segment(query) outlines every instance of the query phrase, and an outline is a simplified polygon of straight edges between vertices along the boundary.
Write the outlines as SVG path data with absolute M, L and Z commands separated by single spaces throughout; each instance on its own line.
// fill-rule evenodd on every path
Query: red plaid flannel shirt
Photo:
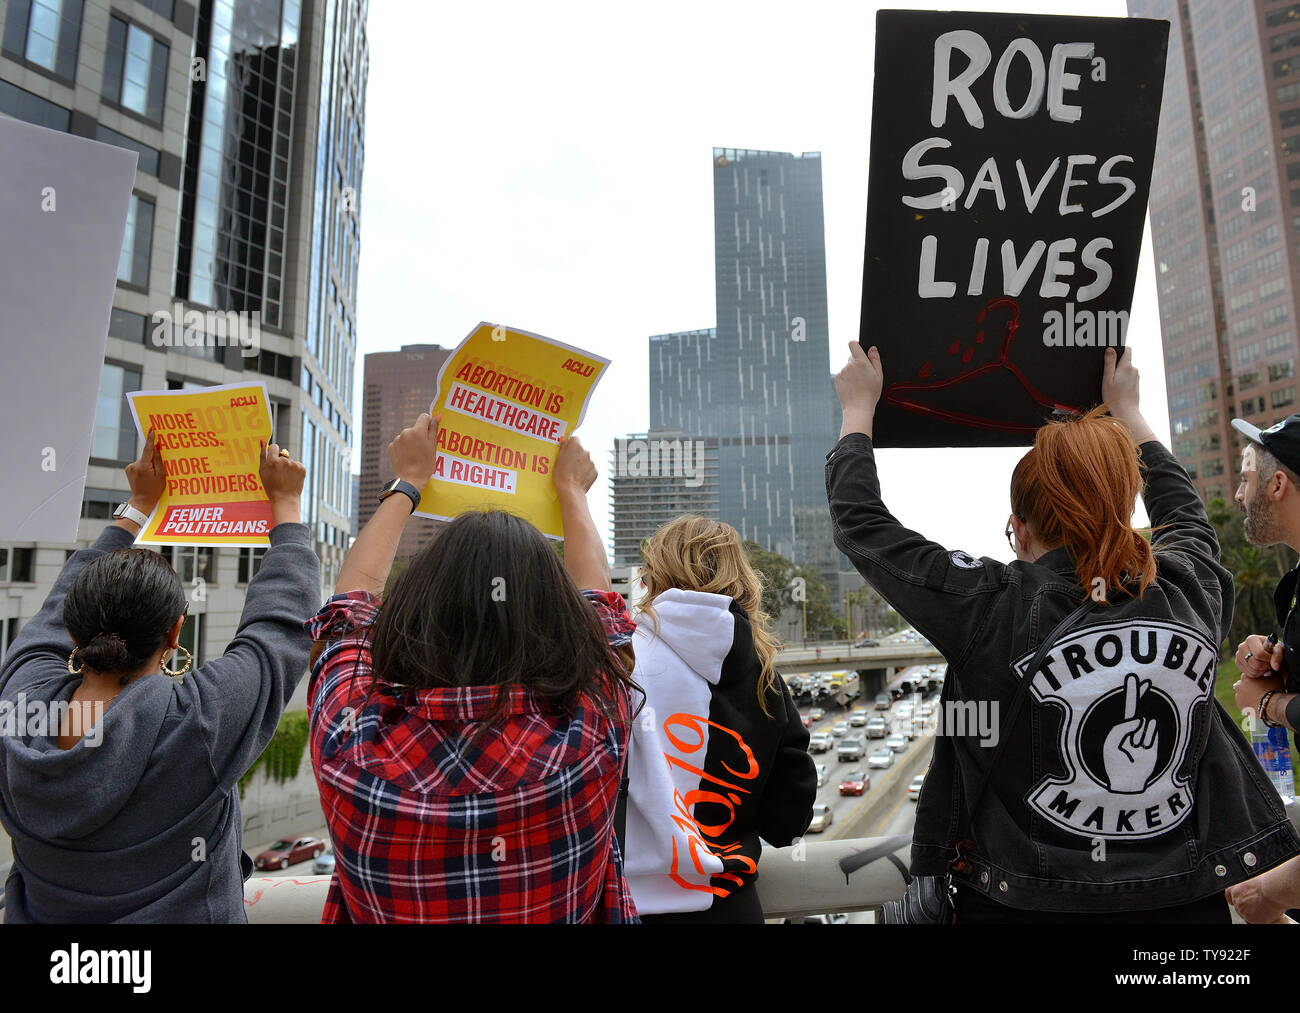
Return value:
M 417 690 L 382 683 L 367 694 L 373 674 L 368 632 L 379 611 L 379 600 L 365 591 L 334 595 L 306 625 L 313 639 L 330 640 L 313 670 L 309 689 L 312 760 L 336 858 L 322 922 L 638 922 L 613 827 L 617 791 L 624 768 L 631 711 L 626 693 L 619 690 L 620 722 L 610 722 L 584 697 L 571 717 L 546 711 L 527 689 L 512 686 L 502 722 L 470 748 L 466 741 L 493 707 L 495 687 Z M 629 645 L 634 627 L 621 596 L 612 592 L 586 591 L 615 648 Z

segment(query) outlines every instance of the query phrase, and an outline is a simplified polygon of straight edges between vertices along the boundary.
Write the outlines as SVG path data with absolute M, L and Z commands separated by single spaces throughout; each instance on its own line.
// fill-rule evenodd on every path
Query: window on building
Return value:
M 0 547 L 0 582 L 30 583 L 34 582 L 34 561 L 35 549 L 31 547 Z
M 1294 403 L 1296 387 L 1292 386 L 1272 392 L 1270 400 L 1273 408 L 1276 409 L 1288 406 Z
M 159 551 L 176 571 L 183 584 L 190 586 L 197 577 L 210 584 L 215 582 L 215 549 L 211 546 L 162 546 Z
M 0 80 L 0 113 L 28 122 L 51 129 L 67 132 L 70 124 L 70 110 L 17 87 L 6 81 Z
M 95 135 L 97 140 L 135 152 L 139 155 L 136 169 L 157 178 L 159 169 L 160 157 L 160 151 L 149 146 L 108 128 L 102 125 L 97 125 Z
M 168 56 L 168 46 L 139 27 L 116 17 L 110 18 L 102 91 L 103 98 L 158 123 L 162 121 Z
M 74 80 L 77 60 L 79 36 L 84 0 L 11 0 L 3 41 L 4 50 L 69 81 Z
M 118 462 L 129 462 L 135 460 L 136 432 L 126 396 L 127 392 L 140 389 L 141 373 L 136 369 L 108 362 L 103 366 L 95 413 L 90 457 Z
M 193 667 L 197 667 L 206 660 L 203 654 L 203 624 L 204 616 L 198 613 L 190 612 L 186 617 L 178 638 L 179 645 L 190 652 Z M 177 669 L 183 666 L 185 658 L 181 652 L 177 651 L 174 657 L 167 662 L 169 667 Z
M 154 214 L 154 204 L 151 200 L 133 193 L 130 202 L 118 268 L 117 279 L 147 289 L 152 241 Z
M 109 331 L 109 335 L 135 343 L 147 343 L 148 320 L 145 316 L 114 307 L 111 312 Z
M 258 572 L 267 551 L 266 548 L 246 548 L 240 549 L 238 564 L 237 583 L 243 585 L 247 585 Z

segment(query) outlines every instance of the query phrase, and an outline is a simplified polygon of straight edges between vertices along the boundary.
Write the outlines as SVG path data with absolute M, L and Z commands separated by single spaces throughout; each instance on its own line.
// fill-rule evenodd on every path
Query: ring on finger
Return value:
M 1252 658 L 1253 654 L 1252 652 L 1248 652 L 1245 656 L 1245 660 L 1249 661 Z

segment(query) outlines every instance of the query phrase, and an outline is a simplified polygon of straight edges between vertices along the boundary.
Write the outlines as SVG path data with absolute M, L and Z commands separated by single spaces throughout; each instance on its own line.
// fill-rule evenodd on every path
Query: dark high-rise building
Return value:
M 383 485 L 393 478 L 387 451 L 389 443 L 428 409 L 437 394 L 439 370 L 454 350 L 434 344 L 402 346 L 401 350 L 366 354 L 363 364 L 363 419 L 361 433 L 361 467 L 359 476 L 357 526 L 364 527 L 379 505 L 378 495 Z M 401 534 L 396 559 L 408 558 L 429 543 L 443 522 L 421 517 L 409 521 Z
M 824 489 L 824 458 L 836 440 L 835 399 L 830 373 L 820 153 L 797 154 L 714 148 L 715 279 L 717 327 L 650 338 L 650 429 L 673 429 L 718 438 L 719 516 L 747 538 L 798 563 L 819 569 L 834 588 L 840 557 L 832 542 Z
M 1172 26 L 1150 202 L 1150 214 L 1173 447 L 1205 498 L 1232 498 L 1241 444 L 1229 422 L 1236 415 L 1264 427 L 1296 410 L 1297 320 L 1300 270 L 1300 5 L 1246 0 L 1128 0 L 1129 15 L 1168 19 Z

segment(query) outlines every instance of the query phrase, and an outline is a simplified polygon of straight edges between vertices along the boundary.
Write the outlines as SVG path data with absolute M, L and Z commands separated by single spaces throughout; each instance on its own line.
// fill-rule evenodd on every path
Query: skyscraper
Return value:
M 1300 272 L 1300 5 L 1246 0 L 1128 0 L 1129 15 L 1168 19 L 1172 26 L 1150 204 L 1150 215 L 1174 452 L 1186 466 L 1204 498 L 1232 498 L 1241 443 L 1229 423 L 1237 415 L 1264 427 L 1296 410 L 1297 321 Z
M 840 559 L 832 540 L 824 489 L 824 458 L 835 442 L 835 400 L 829 365 L 825 253 L 820 153 L 795 154 L 724 148 L 714 148 L 714 185 L 716 328 L 651 337 L 649 362 L 651 430 L 673 429 L 718 439 L 720 516 L 747 538 L 798 563 L 817 568 L 834 588 Z
M 411 425 L 436 397 L 439 370 L 454 350 L 434 344 L 403 345 L 401 350 L 366 354 L 363 366 L 363 419 L 361 433 L 361 464 L 357 521 L 358 529 L 366 524 L 379 505 L 378 492 L 393 476 L 387 452 L 388 444 L 405 428 Z M 429 518 L 414 518 L 404 527 L 395 558 L 402 559 L 411 556 L 430 541 L 443 523 Z
M 346 547 L 350 517 L 351 378 L 356 345 L 356 277 L 368 51 L 365 0 L 117 0 L 8 0 L 0 9 L 0 113 L 131 149 L 140 155 L 119 267 L 78 539 L 83 546 L 95 538 L 129 490 L 122 469 L 138 452 L 124 394 L 137 389 L 175 389 L 254 381 L 265 382 L 272 408 L 274 439 L 309 468 L 302 512 L 322 561 L 322 594 L 329 593 Z M 236 629 L 246 587 L 265 550 L 170 547 L 164 551 L 193 593 L 183 641 L 198 663 L 221 653 Z M 0 652 L 40 605 L 71 548 L 63 545 L 0 545 Z M 184 311 L 231 313 L 256 320 L 258 343 L 250 352 L 211 339 L 199 347 L 168 340 L 177 305 Z

